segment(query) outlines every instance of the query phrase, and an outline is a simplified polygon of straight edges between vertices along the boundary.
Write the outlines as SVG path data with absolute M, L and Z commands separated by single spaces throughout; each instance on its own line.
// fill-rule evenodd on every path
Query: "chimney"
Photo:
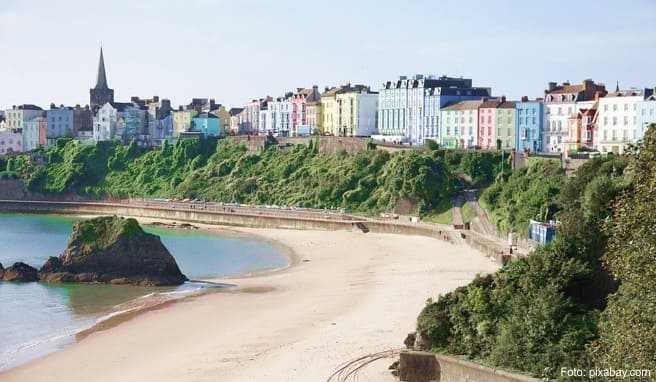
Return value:
M 56 108 L 56 106 L 53 102 L 52 104 L 51 102 L 50 107 L 51 110 Z
M 482 97 L 481 100 L 482 102 L 486 102 L 490 99 L 487 97 Z
M 557 84 L 556 82 L 549 82 L 548 85 L 548 91 L 552 91 L 556 88 Z
M 569 81 L 565 81 L 564 83 L 563 81 L 563 86 L 570 86 L 570 82 Z
M 505 95 L 501 97 L 501 101 L 502 103 L 506 102 L 506 96 Z
M 529 99 L 528 96 L 522 96 L 521 98 L 521 102 L 528 102 Z

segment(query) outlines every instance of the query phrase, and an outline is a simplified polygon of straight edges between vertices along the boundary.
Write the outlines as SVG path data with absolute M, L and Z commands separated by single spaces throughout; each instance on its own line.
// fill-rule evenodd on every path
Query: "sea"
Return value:
M 178 287 L 144 287 L 127 285 L 18 283 L 0 281 L 0 371 L 20 365 L 71 345 L 75 342 L 78 333 L 100 325 L 107 320 L 119 314 L 139 309 L 151 304 L 180 298 L 194 294 L 210 292 L 228 286 L 196 281 L 190 281 Z M 289 259 L 281 248 L 270 242 L 249 236 L 227 232 L 221 233 L 144 225 L 146 231 L 158 235 L 176 260 L 182 272 L 191 280 L 234 276 L 286 267 L 289 263 Z M 59 255 L 65 248 L 74 223 L 79 219 L 66 216 L 0 213 L 0 262 L 5 268 L 20 260 L 38 269 L 49 257 Z

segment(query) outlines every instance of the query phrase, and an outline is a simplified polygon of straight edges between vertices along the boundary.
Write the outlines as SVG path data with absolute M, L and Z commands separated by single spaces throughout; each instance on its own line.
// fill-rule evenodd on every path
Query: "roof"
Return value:
M 245 109 L 243 108 L 232 108 L 229 110 L 229 114 L 232 116 L 234 116 L 239 114 Z
M 547 91 L 547 94 L 574 94 L 582 92 L 585 90 L 585 86 L 582 84 L 578 84 L 580 85 L 562 85 L 558 86 L 552 90 L 551 91 Z
M 142 110 L 146 109 L 142 106 L 137 104 L 132 103 L 114 102 L 110 102 L 110 103 L 117 111 L 122 112 L 126 110 L 126 109 L 130 107 L 134 107 L 138 108 Z
M 445 111 L 468 110 L 478 109 L 478 108 L 483 102 L 479 100 L 467 100 L 469 101 L 464 101 L 454 102 L 449 104 L 445 107 L 441 108 L 441 110 Z
M 610 93 L 607 94 L 606 97 L 629 97 L 634 96 L 632 97 L 638 96 L 642 97 L 646 96 L 648 97 L 653 93 L 653 89 L 642 89 L 633 88 L 629 89 L 626 89 L 617 91 Z
M 516 105 L 515 106 L 515 102 L 509 101 L 503 101 L 505 102 L 501 102 L 498 106 L 498 108 L 509 109 L 514 109 Z
M 481 103 L 480 108 L 497 108 L 500 103 L 501 105 L 501 101 L 495 100 L 489 100 Z
M 194 118 L 215 119 L 219 118 L 215 115 L 210 113 L 204 112 L 205 113 L 201 113 L 195 116 Z

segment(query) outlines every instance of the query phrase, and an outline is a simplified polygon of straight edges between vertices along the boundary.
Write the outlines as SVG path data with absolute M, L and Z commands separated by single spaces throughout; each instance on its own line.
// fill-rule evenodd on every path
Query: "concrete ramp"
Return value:
M 357 222 L 353 224 L 357 229 L 364 233 L 368 233 L 370 231 L 368 227 L 362 222 Z

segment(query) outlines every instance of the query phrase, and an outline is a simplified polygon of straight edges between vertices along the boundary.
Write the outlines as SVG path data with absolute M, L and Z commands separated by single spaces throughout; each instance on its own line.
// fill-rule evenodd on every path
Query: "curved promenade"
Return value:
M 453 242 L 457 240 L 458 233 L 448 226 L 433 225 L 418 223 L 407 223 L 358 217 L 342 213 L 308 209 L 278 209 L 259 207 L 209 203 L 142 201 L 99 202 L 93 201 L 78 201 L 74 202 L 25 200 L 0 200 L 0 211 L 8 212 L 74 214 L 98 214 L 131 216 L 155 219 L 163 219 L 206 224 L 260 228 L 306 229 L 340 231 L 345 230 L 349 231 L 356 230 L 368 232 L 401 234 L 427 236 Z

